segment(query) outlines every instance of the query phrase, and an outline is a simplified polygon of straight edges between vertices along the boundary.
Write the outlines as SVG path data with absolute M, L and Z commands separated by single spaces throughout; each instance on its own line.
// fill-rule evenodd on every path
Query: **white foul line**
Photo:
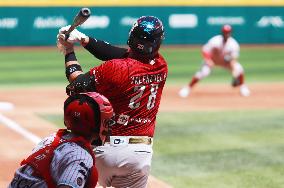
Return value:
M 2 123 L 7 127 L 22 135 L 22 136 L 26 138 L 32 142 L 36 144 L 38 144 L 41 140 L 42 139 L 28 131 L 15 122 L 6 117 L 1 114 L 0 115 L 0 123 Z

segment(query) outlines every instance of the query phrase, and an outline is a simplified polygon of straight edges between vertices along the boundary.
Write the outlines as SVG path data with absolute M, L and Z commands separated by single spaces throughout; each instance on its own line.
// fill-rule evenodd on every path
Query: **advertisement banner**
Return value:
M 156 16 L 162 20 L 165 28 L 166 35 L 165 44 L 201 44 L 205 42 L 212 36 L 220 33 L 220 29 L 223 24 L 231 24 L 233 27 L 233 33 L 236 39 L 241 43 L 252 43 L 256 44 L 277 43 L 284 43 L 284 7 L 90 7 L 92 14 L 90 18 L 81 26 L 77 29 L 90 36 L 107 41 L 114 44 L 126 44 L 129 30 L 136 19 L 143 15 L 151 15 Z M 72 23 L 73 18 L 82 7 L 0 7 L 0 46 L 38 46 L 55 45 L 56 37 L 59 28 Z

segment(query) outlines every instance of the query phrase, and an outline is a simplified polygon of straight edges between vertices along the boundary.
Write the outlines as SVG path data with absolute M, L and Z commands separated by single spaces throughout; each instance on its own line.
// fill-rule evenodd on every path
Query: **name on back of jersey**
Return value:
M 167 74 L 165 73 L 160 73 L 158 74 L 152 74 L 146 75 L 132 76 L 131 78 L 132 82 L 131 83 L 135 85 L 141 85 L 141 84 L 145 85 L 153 83 L 158 83 L 166 80 L 167 76 Z

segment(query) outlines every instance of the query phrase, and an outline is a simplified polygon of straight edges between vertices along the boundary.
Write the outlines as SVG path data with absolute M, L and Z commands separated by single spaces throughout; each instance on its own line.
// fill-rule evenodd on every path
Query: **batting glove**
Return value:
M 76 29 L 74 29 L 69 35 L 69 39 L 68 37 L 67 42 L 74 44 L 74 43 L 79 42 L 79 43 L 83 41 L 83 40 L 87 38 L 88 37 L 84 34 L 80 32 Z M 62 34 L 66 33 L 71 26 L 72 25 L 67 25 L 69 26 L 65 26 L 59 29 L 59 34 L 58 32 L 57 39 L 61 33 Z
M 63 34 L 58 34 L 57 37 L 57 47 L 59 50 L 59 51 L 65 55 L 70 51 L 73 51 L 74 49 L 74 44 L 67 41 L 65 41 L 65 35 Z

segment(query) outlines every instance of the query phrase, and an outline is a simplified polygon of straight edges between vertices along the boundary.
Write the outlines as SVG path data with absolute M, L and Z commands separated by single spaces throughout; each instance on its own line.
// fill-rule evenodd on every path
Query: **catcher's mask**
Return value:
M 164 28 L 162 22 L 157 18 L 153 16 L 142 16 L 134 23 L 129 33 L 129 37 L 127 43 L 132 50 L 137 53 L 143 56 L 150 58 L 152 58 L 157 54 L 161 44 L 164 38 Z
M 90 92 L 86 93 L 81 93 L 68 97 L 64 103 L 64 123 L 67 128 L 76 134 L 80 135 L 80 136 L 92 138 L 97 133 L 101 140 L 103 144 L 110 129 L 110 127 L 113 122 L 111 118 L 113 117 L 113 109 L 108 99 L 101 95 L 95 92 Z

